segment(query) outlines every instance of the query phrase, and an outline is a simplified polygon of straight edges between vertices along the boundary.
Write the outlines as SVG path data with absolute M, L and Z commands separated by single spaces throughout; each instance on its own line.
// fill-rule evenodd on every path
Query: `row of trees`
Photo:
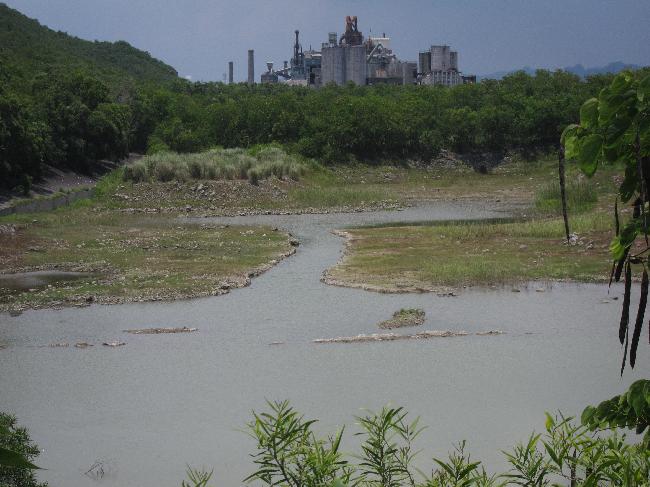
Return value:
M 214 147 L 248 147 L 255 144 L 275 142 L 282 144 L 290 151 L 328 163 L 344 163 L 352 159 L 369 161 L 415 159 L 429 160 L 445 149 L 461 153 L 502 152 L 514 149 L 529 153 L 556 146 L 562 127 L 577 120 L 582 101 L 595 95 L 611 81 L 611 76 L 597 76 L 583 80 L 569 73 L 540 71 L 533 77 L 521 72 L 497 81 L 493 80 L 451 88 L 418 86 L 400 87 L 329 86 L 319 90 L 278 85 L 224 85 L 220 83 L 192 83 L 182 80 L 166 83 L 153 82 L 110 87 L 86 72 L 58 70 L 39 75 L 21 87 L 0 89 L 0 180 L 5 187 L 28 186 L 30 179 L 38 178 L 43 164 L 82 170 L 99 158 L 123 158 L 129 151 L 152 152 L 163 150 L 192 152 Z

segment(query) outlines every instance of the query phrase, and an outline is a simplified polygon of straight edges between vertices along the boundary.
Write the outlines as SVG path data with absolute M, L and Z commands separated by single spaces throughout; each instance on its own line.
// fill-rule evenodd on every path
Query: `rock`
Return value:
M 443 331 L 437 330 L 431 330 L 414 334 L 404 335 L 400 335 L 392 333 L 388 333 L 364 335 L 359 335 L 351 337 L 341 337 L 326 339 L 319 339 L 313 340 L 313 343 L 317 343 L 321 344 L 326 343 L 354 343 L 380 341 L 389 341 L 415 339 L 439 338 L 450 337 L 466 336 L 469 334 L 464 331 L 458 331 L 456 332 L 448 330 Z
M 538 288 L 537 287 L 536 292 L 540 293 L 544 293 L 545 291 L 545 289 L 543 288 Z
M 74 345 L 76 349 L 77 348 L 83 349 L 85 348 L 92 347 L 93 345 L 86 342 L 79 342 Z
M 126 343 L 124 342 L 115 341 L 113 342 L 105 342 L 104 341 L 103 346 L 110 347 L 118 347 L 126 345 Z
M 300 243 L 296 238 L 293 237 L 289 239 L 290 246 L 297 247 L 301 244 Z
M 274 341 L 268 344 L 271 345 L 281 345 L 285 344 L 285 342 L 279 341 Z
M 88 303 L 92 303 L 94 300 L 94 296 L 90 295 L 85 298 L 85 301 Z
M 9 314 L 12 317 L 16 317 L 21 315 L 22 314 L 22 310 L 11 310 L 10 309 Z
M 511 291 L 511 292 L 515 293 L 519 293 L 521 292 L 520 289 L 516 288 L 512 288 Z
M 504 332 L 500 330 L 492 330 L 488 331 L 482 332 L 477 332 L 476 335 L 479 336 L 488 336 L 499 335 L 504 334 Z
M 53 343 L 48 345 L 49 347 L 54 348 L 64 348 L 69 346 L 69 344 L 65 342 L 61 342 L 59 343 Z

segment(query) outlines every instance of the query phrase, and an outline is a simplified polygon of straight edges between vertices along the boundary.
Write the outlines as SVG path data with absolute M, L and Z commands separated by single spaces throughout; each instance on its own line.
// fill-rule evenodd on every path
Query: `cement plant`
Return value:
M 458 52 L 453 50 L 447 45 L 432 45 L 429 49 L 419 52 L 418 61 L 400 60 L 391 48 L 391 38 L 383 34 L 377 37 L 369 36 L 366 39 L 359 29 L 357 16 L 346 16 L 345 21 L 345 32 L 339 37 L 336 31 L 328 34 L 327 42 L 323 42 L 320 50 L 311 49 L 303 50 L 300 40 L 300 31 L 296 30 L 291 61 L 284 61 L 281 69 L 275 69 L 272 61 L 267 62 L 267 71 L 261 74 L 260 81 L 265 84 L 282 83 L 299 86 L 321 87 L 331 83 L 342 85 L 350 82 L 359 85 L 376 85 L 380 84 L 399 85 L 432 85 L 453 86 L 476 82 L 476 75 L 464 75 L 459 69 Z M 254 50 L 248 50 L 248 84 L 255 84 L 254 63 Z M 228 70 L 228 82 L 233 83 L 233 61 L 229 61 Z

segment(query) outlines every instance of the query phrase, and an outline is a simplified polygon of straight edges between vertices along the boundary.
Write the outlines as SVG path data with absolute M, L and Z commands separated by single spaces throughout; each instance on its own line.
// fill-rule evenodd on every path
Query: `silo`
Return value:
M 321 83 L 325 85 L 332 82 L 342 86 L 345 82 L 345 76 L 346 72 L 345 67 L 345 52 L 344 48 L 338 47 L 324 47 L 322 48 L 321 67 Z
M 358 85 L 362 86 L 366 84 L 367 74 L 366 47 L 362 45 L 346 46 L 345 49 L 345 81 L 347 82 L 351 81 Z
M 450 69 L 458 71 L 458 52 L 456 51 L 450 51 Z
M 421 74 L 427 74 L 431 72 L 431 51 L 419 52 L 419 69 Z
M 431 71 L 447 71 L 450 67 L 450 46 L 431 46 Z
M 253 85 L 255 81 L 254 76 L 254 50 L 248 50 L 248 83 L 249 85 Z

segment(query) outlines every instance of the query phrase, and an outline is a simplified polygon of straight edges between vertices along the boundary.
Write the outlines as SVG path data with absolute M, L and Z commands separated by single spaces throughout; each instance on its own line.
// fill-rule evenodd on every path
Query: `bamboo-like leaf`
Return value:
M 0 467 L 8 467 L 26 469 L 40 469 L 36 465 L 32 464 L 25 456 L 19 453 L 0 447 Z
M 647 269 L 644 268 L 641 285 L 640 298 L 632 341 L 631 343 L 630 356 L 630 366 L 634 368 L 636 360 L 636 355 L 644 319 L 644 315 L 647 303 L 648 289 L 648 274 Z

